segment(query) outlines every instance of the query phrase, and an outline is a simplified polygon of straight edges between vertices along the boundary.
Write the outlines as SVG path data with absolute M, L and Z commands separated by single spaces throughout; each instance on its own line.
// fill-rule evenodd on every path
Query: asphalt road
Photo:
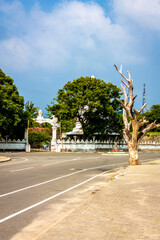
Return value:
M 103 155 L 100 153 L 60 153 L 43 152 L 39 153 L 9 153 L 1 154 L 6 155 L 12 158 L 12 161 L 0 164 L 0 236 L 0 240 L 19 239 L 18 234 L 24 235 L 23 239 L 36 239 L 40 233 L 46 230 L 51 222 L 59 220 L 71 207 L 77 200 L 83 198 L 87 190 L 92 189 L 92 187 L 108 180 L 105 175 L 110 171 L 117 170 L 121 167 L 128 165 L 128 156 L 111 156 Z M 156 159 L 160 158 L 160 153 L 154 153 L 140 153 L 139 157 L 141 161 Z

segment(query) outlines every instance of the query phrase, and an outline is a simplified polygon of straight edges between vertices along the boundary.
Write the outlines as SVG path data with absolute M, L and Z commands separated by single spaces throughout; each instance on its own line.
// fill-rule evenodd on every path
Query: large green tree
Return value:
M 7 76 L 4 74 L 0 68 L 0 137 L 4 139 L 6 135 L 7 136 L 12 139 L 15 138 L 23 138 L 24 136 L 24 127 L 25 123 L 24 114 L 23 107 L 24 109 L 24 100 L 22 96 L 19 96 L 19 93 L 16 86 L 15 87 L 13 79 Z
M 155 104 L 157 105 L 152 105 L 149 110 L 146 111 L 146 112 L 141 115 L 141 118 L 145 116 L 145 117 L 149 122 L 150 123 L 156 121 L 157 125 L 159 123 L 160 125 L 160 104 Z M 157 128 L 152 131 L 160 131 L 160 128 Z
M 66 83 L 63 88 L 59 90 L 57 98 L 53 100 L 52 105 L 48 105 L 47 110 L 52 114 L 56 115 L 60 121 L 65 120 L 71 120 L 78 118 L 82 125 L 85 136 L 89 138 L 93 136 L 94 133 L 99 133 L 102 137 L 106 136 L 106 133 L 111 130 L 116 131 L 120 131 L 122 128 L 122 119 L 121 115 L 117 113 L 121 107 L 119 101 L 121 95 L 120 88 L 119 88 L 111 83 L 106 83 L 105 81 L 91 77 L 81 77 L 77 79 Z

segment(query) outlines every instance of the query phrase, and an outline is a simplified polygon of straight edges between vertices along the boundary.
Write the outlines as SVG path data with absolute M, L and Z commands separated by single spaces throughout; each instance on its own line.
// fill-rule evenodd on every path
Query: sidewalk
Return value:
M 120 175 L 116 178 L 112 179 L 109 184 L 107 184 L 91 194 L 89 198 L 81 203 L 73 212 L 58 223 L 53 225 L 45 234 L 38 238 L 38 240 L 95 240 L 132 240 L 160 240 L 160 160 L 150 162 L 143 165 L 135 166 L 130 166 Z

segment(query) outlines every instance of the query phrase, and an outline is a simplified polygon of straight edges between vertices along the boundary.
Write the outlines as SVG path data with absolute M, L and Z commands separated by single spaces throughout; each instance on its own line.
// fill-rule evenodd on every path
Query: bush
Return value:
M 43 143 L 47 144 L 48 143 L 50 142 L 51 138 L 49 134 L 44 132 L 35 132 L 29 131 L 29 137 L 28 135 L 29 143 L 30 143 L 32 147 L 42 147 Z

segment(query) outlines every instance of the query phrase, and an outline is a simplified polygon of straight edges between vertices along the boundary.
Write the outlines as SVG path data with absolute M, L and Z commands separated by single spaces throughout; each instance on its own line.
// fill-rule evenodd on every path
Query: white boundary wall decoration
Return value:
M 11 141 L 11 140 L 6 141 L 4 140 L 0 141 L 0 150 L 4 151 L 7 150 L 18 150 L 23 151 L 21 150 L 26 151 L 27 149 L 27 145 L 28 143 L 23 139 L 22 141 L 18 139 L 19 140 L 15 140 Z
M 58 140 L 57 143 L 56 151 L 58 152 L 65 151 L 87 151 L 106 150 L 111 150 L 115 148 L 115 142 L 111 141 L 94 141 L 90 140 L 90 141 L 79 140 L 73 141 L 75 140 L 66 140 L 68 141 L 63 140 L 63 142 L 60 140 Z M 160 150 L 160 142 L 142 141 L 140 145 L 139 146 L 139 150 Z M 117 142 L 117 149 L 127 151 L 128 149 L 128 147 L 124 140 Z

